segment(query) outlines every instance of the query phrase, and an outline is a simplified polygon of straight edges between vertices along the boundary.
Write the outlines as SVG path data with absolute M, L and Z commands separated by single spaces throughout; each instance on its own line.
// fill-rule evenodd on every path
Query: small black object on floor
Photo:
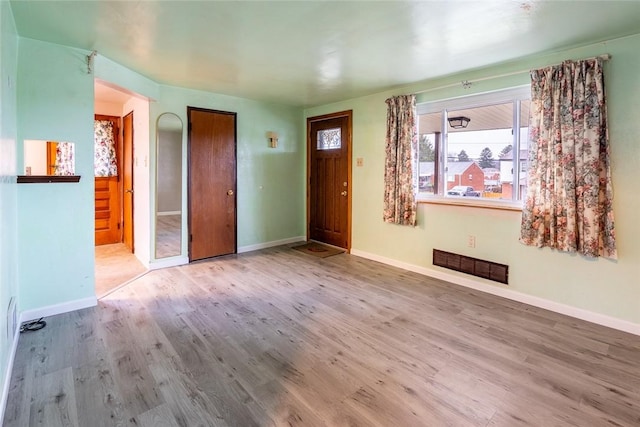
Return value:
M 36 320 L 22 324 L 20 328 L 20 333 L 26 332 L 30 332 L 39 330 L 45 327 L 46 326 L 46 322 L 41 318 L 38 320 Z

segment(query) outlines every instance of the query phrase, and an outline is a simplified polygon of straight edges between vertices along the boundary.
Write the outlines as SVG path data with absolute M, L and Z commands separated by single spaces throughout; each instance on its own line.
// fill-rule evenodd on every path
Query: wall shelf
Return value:
M 62 176 L 56 176 L 34 175 L 17 175 L 17 184 L 40 183 L 75 183 L 79 182 L 81 177 L 80 175 Z

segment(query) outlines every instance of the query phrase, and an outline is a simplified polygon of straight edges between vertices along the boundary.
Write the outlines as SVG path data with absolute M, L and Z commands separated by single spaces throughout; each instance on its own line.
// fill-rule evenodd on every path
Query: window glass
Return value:
M 503 195 L 502 188 L 504 178 L 501 174 L 501 164 L 500 157 L 511 152 L 513 145 L 512 125 L 513 119 L 513 104 L 509 102 L 463 110 L 453 110 L 448 112 L 448 138 L 446 164 L 445 172 L 447 176 L 447 195 L 459 197 L 479 197 L 512 199 L 511 193 Z M 458 117 L 468 118 L 469 122 L 460 124 L 455 123 Z M 458 191 L 450 191 L 453 187 Z
M 425 194 L 437 194 L 436 165 L 436 146 L 440 144 L 442 113 L 433 113 L 431 114 L 425 114 L 420 116 L 418 151 L 419 155 L 418 170 L 418 192 Z
M 341 148 L 341 128 L 335 128 L 329 129 L 319 130 L 317 134 L 317 150 L 324 150 L 337 149 Z
M 521 100 L 520 130 L 519 139 L 520 145 L 519 164 L 520 172 L 519 177 L 520 185 L 520 191 L 518 200 L 522 200 L 526 196 L 527 186 L 527 179 L 529 160 L 529 116 L 530 100 Z
M 507 96 L 503 93 L 482 96 L 481 101 L 476 97 L 458 99 L 441 105 L 422 107 L 419 117 L 418 176 L 418 196 L 432 195 L 450 198 L 465 198 L 469 201 L 478 200 L 493 200 L 514 201 L 521 200 L 526 191 L 526 175 L 528 159 L 528 140 L 529 100 L 524 98 L 520 89 L 519 96 Z M 518 118 L 519 124 L 513 119 Z

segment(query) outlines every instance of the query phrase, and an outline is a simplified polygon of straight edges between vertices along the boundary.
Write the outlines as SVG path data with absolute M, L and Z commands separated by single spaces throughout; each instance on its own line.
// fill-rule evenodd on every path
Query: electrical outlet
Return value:
M 468 247 L 471 248 L 475 248 L 476 244 L 476 237 L 473 235 L 469 235 L 468 238 Z
M 362 167 L 363 165 L 363 158 L 357 158 L 356 161 L 356 166 L 358 167 Z

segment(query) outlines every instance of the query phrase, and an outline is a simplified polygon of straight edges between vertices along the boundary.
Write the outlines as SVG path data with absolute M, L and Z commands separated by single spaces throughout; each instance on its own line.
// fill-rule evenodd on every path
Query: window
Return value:
M 528 86 L 509 90 L 436 102 L 418 104 L 419 125 L 418 164 L 418 200 L 437 197 L 458 199 L 465 198 L 468 203 L 478 200 L 493 202 L 516 202 L 521 200 L 526 191 L 526 174 L 528 158 L 528 129 L 530 88 Z
M 317 133 L 317 149 L 320 150 L 341 149 L 341 128 L 333 128 L 331 129 L 319 130 Z

